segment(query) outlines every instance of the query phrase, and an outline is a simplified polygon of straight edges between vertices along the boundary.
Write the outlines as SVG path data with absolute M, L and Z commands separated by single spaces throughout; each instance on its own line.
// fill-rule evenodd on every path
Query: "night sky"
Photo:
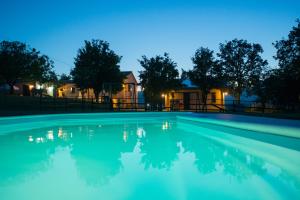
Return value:
M 0 40 L 16 40 L 24 42 L 46 54 L 55 62 L 55 69 L 57 73 L 68 73 L 72 66 L 78 49 L 83 46 L 84 40 L 99 39 L 108 41 L 115 52 L 123 57 L 121 63 L 121 70 L 132 70 L 136 75 L 141 68 L 137 60 L 143 55 L 152 56 L 168 52 L 170 56 L 178 65 L 178 69 L 188 69 L 192 67 L 191 58 L 196 49 L 202 46 L 210 48 L 216 52 L 220 42 L 224 42 L 235 38 L 246 39 L 250 42 L 260 43 L 265 50 L 263 57 L 268 60 L 271 67 L 275 67 L 276 63 L 273 58 L 275 50 L 271 43 L 286 37 L 292 26 L 296 25 L 295 20 L 300 17 L 300 1 L 284 0 L 247 0 L 183 1 L 169 0 L 161 1 L 149 0 L 131 1 L 111 0 L 103 1 L 99 0 L 71 1 L 54 0 L 48 1 L 30 1 L 0 0 Z

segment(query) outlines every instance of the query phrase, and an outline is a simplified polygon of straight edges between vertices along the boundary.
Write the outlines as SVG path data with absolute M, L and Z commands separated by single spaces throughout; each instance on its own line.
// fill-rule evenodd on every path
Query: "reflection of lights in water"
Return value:
M 37 139 L 36 137 L 36 143 L 44 142 L 44 139 L 42 137 L 38 137 Z
M 29 136 L 28 140 L 29 142 L 33 142 L 34 140 L 32 136 Z
M 58 137 L 61 138 L 63 137 L 63 132 L 61 128 L 59 128 L 58 133 Z
M 162 130 L 166 130 L 170 128 L 170 123 L 168 122 L 164 122 L 162 126 Z
M 94 135 L 94 130 L 90 129 L 88 131 L 88 138 L 91 139 L 92 139 L 92 138 Z
M 144 129 L 142 128 L 137 128 L 137 132 L 136 133 L 139 138 L 145 137 L 146 133 Z
M 128 138 L 128 134 L 127 131 L 124 131 L 123 134 L 123 138 L 124 142 L 127 142 Z
M 49 131 L 48 130 L 47 139 L 50 140 L 54 140 L 53 130 Z

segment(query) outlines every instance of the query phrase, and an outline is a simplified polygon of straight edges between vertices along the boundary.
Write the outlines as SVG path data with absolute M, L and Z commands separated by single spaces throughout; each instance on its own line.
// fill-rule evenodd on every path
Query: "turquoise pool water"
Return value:
M 3 118 L 0 122 L 0 200 L 15 200 L 26 199 L 30 200 L 67 199 L 217 199 L 300 199 L 300 142 L 298 138 L 247 130 L 190 120 L 182 119 L 176 114 L 117 114 L 63 115 L 28 117 Z

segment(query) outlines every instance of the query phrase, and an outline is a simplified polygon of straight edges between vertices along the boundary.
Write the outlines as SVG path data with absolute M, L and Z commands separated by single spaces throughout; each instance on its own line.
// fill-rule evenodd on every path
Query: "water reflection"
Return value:
M 65 146 L 69 144 L 61 141 L 57 141 L 57 143 L 48 142 L 54 139 L 48 134 L 55 130 L 52 129 L 48 131 L 42 130 L 36 130 L 31 132 L 21 133 L 13 133 L 6 135 L 0 135 L 0 160 L 1 158 L 0 167 L 0 185 L 5 184 L 11 182 L 23 180 L 27 180 L 35 176 L 39 173 L 46 170 L 50 167 L 51 163 L 51 155 L 55 154 L 55 149 L 59 146 Z
M 263 169 L 264 161 L 262 160 L 251 156 L 252 162 L 246 161 L 250 159 L 250 155 L 246 154 L 238 149 L 231 147 L 223 145 L 212 140 L 204 137 L 199 134 L 189 134 L 184 132 L 180 132 L 177 136 L 185 150 L 185 152 L 190 152 L 194 154 L 196 158 L 194 162 L 196 166 L 200 173 L 205 174 L 215 172 L 218 170 L 222 169 L 223 173 L 234 177 L 240 180 L 245 179 L 253 175 L 260 175 L 266 171 Z
M 120 126 L 108 126 L 94 127 L 92 126 L 80 127 L 73 131 L 77 133 L 72 142 L 72 147 L 71 154 L 75 161 L 77 169 L 79 174 L 87 183 L 92 185 L 106 183 L 109 179 L 111 177 L 115 175 L 120 171 L 122 167 L 122 163 L 120 159 L 122 153 L 128 152 L 132 152 L 136 143 L 136 139 L 129 136 L 134 136 L 132 128 L 127 128 Z
M 15 182 L 25 182 L 47 171 L 51 171 L 53 167 L 53 159 L 57 154 L 57 149 L 65 149 L 73 160 L 78 178 L 88 186 L 98 187 L 109 184 L 112 179 L 123 173 L 131 172 L 130 176 L 138 177 L 143 173 L 151 172 L 158 170 L 168 177 L 172 174 L 185 174 L 193 177 L 207 175 L 207 180 L 217 175 L 221 178 L 231 177 L 235 181 L 242 183 L 257 177 L 264 180 L 272 179 L 273 183 L 281 186 L 281 188 L 287 189 L 287 185 L 291 185 L 299 190 L 299 179 L 280 167 L 273 164 L 251 152 L 246 152 L 237 147 L 226 144 L 205 135 L 211 135 L 206 129 L 199 129 L 196 134 L 169 121 L 164 121 L 159 124 L 135 123 L 124 125 L 96 125 L 55 127 L 48 129 L 39 129 L 29 132 L 8 134 L 0 136 L 0 185 L 11 184 Z M 195 171 L 180 171 L 180 167 L 191 163 Z M 198 182 L 190 178 L 189 182 Z M 68 174 L 68 169 L 63 169 Z M 131 155 L 131 160 L 127 158 Z
M 154 168 L 163 169 L 161 168 L 169 169 L 174 161 L 178 159 L 179 148 L 176 140 L 175 135 L 175 131 L 166 127 L 170 127 L 169 122 L 163 122 L 163 129 L 157 126 L 145 125 L 144 130 L 148 133 L 146 137 L 140 139 L 141 143 L 140 149 L 142 154 L 143 154 L 141 162 L 142 162 L 146 169 L 150 168 L 150 167 Z

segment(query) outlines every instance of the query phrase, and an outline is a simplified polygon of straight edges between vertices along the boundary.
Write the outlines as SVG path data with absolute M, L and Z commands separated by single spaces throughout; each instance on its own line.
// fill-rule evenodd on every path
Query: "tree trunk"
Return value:
M 196 107 L 196 111 L 197 113 L 200 108 L 199 105 L 200 107 L 200 94 L 201 93 L 197 92 L 197 102 Z
M 99 93 L 101 93 L 97 90 L 94 90 L 94 93 L 97 104 L 99 101 Z
M 207 112 L 207 94 L 204 94 L 203 99 L 204 104 L 203 105 L 204 110 Z
M 10 95 L 14 94 L 14 84 L 9 84 L 10 90 L 9 94 L 12 94 Z
M 205 111 L 206 110 L 207 100 L 207 94 L 206 94 L 202 92 L 201 96 L 202 104 L 202 111 Z
M 223 89 L 220 89 L 221 95 L 221 106 L 224 110 L 225 108 L 225 104 L 224 100 Z
M 241 95 L 239 91 L 236 95 L 236 104 L 239 105 L 240 105 L 240 97 Z
M 83 98 L 84 100 L 84 95 L 85 91 L 84 90 L 80 90 L 82 100 Z

